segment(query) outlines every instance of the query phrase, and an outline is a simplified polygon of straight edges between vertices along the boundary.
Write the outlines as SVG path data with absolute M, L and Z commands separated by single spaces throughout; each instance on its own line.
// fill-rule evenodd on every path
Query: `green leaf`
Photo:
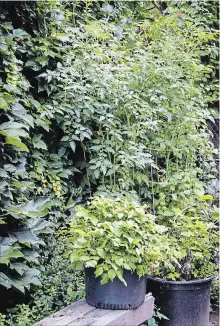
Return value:
M 28 250 L 23 250 L 24 259 L 31 263 L 39 264 L 37 263 L 39 263 L 38 260 L 39 254 L 35 251 L 31 249 L 26 249 Z
M 28 125 L 30 125 L 33 129 L 34 127 L 34 120 L 32 116 L 28 114 L 25 114 L 21 116 L 20 119 L 21 119 L 28 123 Z
M 114 281 L 112 280 L 116 277 L 116 273 L 114 269 L 110 269 L 108 272 L 108 276 L 111 281 Z
M 1 97 L 0 98 L 0 109 L 5 109 L 6 111 L 9 107 L 8 103 Z
M 103 267 L 99 266 L 101 267 L 98 267 L 95 271 L 95 276 L 97 277 L 103 274 Z
M 9 122 L 5 122 L 0 125 L 0 129 L 5 130 L 3 131 L 7 131 L 9 129 L 19 129 L 24 128 L 28 130 L 29 128 L 29 127 L 22 123 L 20 123 L 12 121 L 7 121 Z
M 168 318 L 163 314 L 158 311 L 157 310 L 157 315 L 160 320 L 162 319 L 169 320 L 169 318 Z
M 122 271 L 121 270 L 117 270 L 116 273 L 118 278 L 123 282 L 126 287 L 127 285 L 127 283 L 123 277 Z
M 10 284 L 18 290 L 23 293 L 25 293 L 25 288 L 23 284 L 20 280 L 14 278 L 10 278 Z
M 7 223 L 1 218 L 0 219 L 0 225 L 5 224 Z
M 22 142 L 17 140 L 16 138 L 10 137 L 6 137 L 6 143 L 12 145 L 13 145 L 23 150 L 28 152 L 29 150 L 27 146 L 23 143 Z
M 66 150 L 66 148 L 62 147 L 58 150 L 58 156 L 61 157 L 65 154 Z
M 15 270 L 18 274 L 22 276 L 24 273 L 26 271 L 30 269 L 31 268 L 27 266 L 26 262 L 12 262 L 14 263 L 10 263 L 10 269 Z
M 2 130 L 0 130 L 0 134 L 4 135 L 6 137 L 11 137 L 16 139 L 16 140 L 20 141 L 20 138 L 18 137 L 24 137 L 29 138 L 29 135 L 25 130 L 21 129 L 7 129 L 6 131 Z
M 30 188 L 34 188 L 35 186 L 36 185 L 32 182 L 25 181 L 21 182 L 15 181 L 11 183 L 19 189 L 25 188 L 24 189 Z
M 202 252 L 196 252 L 192 251 L 192 255 L 197 258 L 200 259 L 204 258 L 203 257 L 203 256 Z
M 204 196 L 200 196 L 200 199 L 203 201 L 213 200 L 213 196 L 209 195 L 202 195 Z
M 69 140 L 69 136 L 65 136 L 60 140 L 63 141 L 68 141 Z
M 126 263 L 123 264 L 123 265 L 126 270 L 131 270 L 131 267 Z
M 0 285 L 1 285 L 7 288 L 11 288 L 11 284 L 12 285 L 10 280 L 8 276 L 1 272 L 0 273 Z
M 100 284 L 101 282 L 101 285 L 107 284 L 109 280 L 109 277 L 107 273 L 103 273 L 105 274 L 102 274 Z
M 33 245 L 44 244 L 44 242 L 40 239 L 30 230 L 24 228 L 16 232 L 13 232 L 13 236 L 16 237 L 19 242 L 20 243 L 28 245 Z
M 90 260 L 85 263 L 85 267 L 96 267 L 97 263 L 97 261 L 95 260 Z
M 70 146 L 73 152 L 75 152 L 76 147 L 75 142 L 71 141 L 70 144 Z
M 12 246 L 2 245 L 0 245 L 0 254 L 1 252 L 0 260 L 0 264 L 7 264 L 9 263 L 11 258 L 19 258 L 23 257 L 23 255 L 21 251 L 16 248 Z
M 16 37 L 24 37 L 29 36 L 29 34 L 23 30 L 19 28 L 18 29 L 14 29 L 13 31 L 13 35 Z
M 32 268 L 28 270 L 24 273 L 24 274 L 21 279 L 18 280 L 21 280 L 24 285 L 24 286 L 28 288 L 30 284 L 39 285 L 37 286 L 41 285 L 41 283 L 39 279 L 40 273 L 40 271 L 36 269 Z
M 39 135 L 35 135 L 32 139 L 33 144 L 34 148 L 40 149 L 47 150 L 47 145 L 43 142 L 45 141 L 41 140 L 42 135 L 41 134 Z
M 102 258 L 105 258 L 106 256 L 105 250 L 101 248 L 97 248 L 96 250 L 98 255 Z
M 68 209 L 73 207 L 77 204 L 76 203 L 73 199 L 70 198 L 67 203 L 65 208 Z
M 157 326 L 157 324 L 154 317 L 153 317 L 147 320 L 147 326 Z
M 34 99 L 30 99 L 31 104 L 32 103 L 34 107 L 38 109 L 41 105 L 39 102 Z
M 98 222 L 98 220 L 95 216 L 91 215 L 90 218 L 90 219 L 92 223 L 92 224 L 96 226 Z
M 14 114 L 20 117 L 25 114 L 26 114 L 26 110 L 20 103 L 16 103 L 12 105 L 12 107 Z
M 80 259 L 82 261 L 89 261 L 90 259 L 90 257 L 88 256 L 81 256 Z

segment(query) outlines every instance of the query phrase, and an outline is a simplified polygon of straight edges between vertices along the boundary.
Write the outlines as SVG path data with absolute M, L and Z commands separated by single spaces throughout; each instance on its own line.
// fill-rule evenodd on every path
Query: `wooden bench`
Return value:
M 136 309 L 130 310 L 110 310 L 98 309 L 87 304 L 84 298 L 70 305 L 50 316 L 41 321 L 37 322 L 34 326 L 137 326 L 152 317 L 153 313 L 154 305 L 154 299 L 150 294 L 146 295 L 144 303 Z

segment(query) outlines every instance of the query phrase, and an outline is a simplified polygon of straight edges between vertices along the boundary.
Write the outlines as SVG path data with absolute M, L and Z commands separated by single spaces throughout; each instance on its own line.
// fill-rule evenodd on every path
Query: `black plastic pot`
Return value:
M 124 270 L 123 276 L 128 285 L 126 286 L 116 277 L 112 282 L 110 281 L 106 284 L 100 285 L 101 277 L 95 277 L 93 268 L 86 268 L 85 271 L 86 298 L 87 303 L 95 307 L 103 309 L 119 310 L 123 309 L 127 310 L 136 308 L 144 302 L 146 289 L 146 278 L 144 277 L 139 278 L 137 274 Z
M 214 276 L 203 280 L 183 281 L 165 281 L 161 279 L 157 279 L 147 276 L 147 293 L 150 291 L 155 298 L 155 304 L 162 309 L 161 311 L 169 320 L 162 319 L 159 324 L 161 326 L 209 326 L 210 299 L 210 291 L 211 283 L 214 277 Z

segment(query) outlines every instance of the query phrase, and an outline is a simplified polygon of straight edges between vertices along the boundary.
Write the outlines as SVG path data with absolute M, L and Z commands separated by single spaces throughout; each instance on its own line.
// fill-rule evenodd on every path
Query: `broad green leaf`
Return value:
M 20 138 L 18 137 L 24 137 L 29 138 L 29 134 L 23 129 L 8 129 L 4 130 L 0 130 L 0 134 L 4 135 L 6 137 L 12 137 L 19 141 L 20 141 Z
M 61 157 L 65 154 L 66 150 L 66 148 L 62 147 L 61 147 L 58 152 L 58 156 Z
M 16 138 L 10 137 L 6 137 L 6 143 L 12 145 L 13 145 L 23 150 L 28 152 L 29 150 L 27 146 L 23 143 L 22 142 L 17 140 Z
M 31 269 L 27 270 L 22 277 L 22 278 L 19 279 L 24 285 L 27 288 L 29 288 L 31 283 L 32 284 L 39 286 L 41 285 L 40 279 L 39 281 L 40 271 L 36 269 Z
M 169 320 L 169 318 L 168 318 L 163 314 L 158 311 L 157 310 L 157 315 L 160 320 L 162 319 Z
M 25 293 L 25 288 L 23 282 L 18 279 L 14 278 L 11 278 L 10 276 L 10 282 L 11 286 L 15 287 L 16 289 L 23 293 Z
M 43 140 L 41 139 L 42 135 L 41 134 L 39 135 L 35 135 L 32 139 L 33 144 L 34 148 L 47 150 L 47 146 Z
M 14 263 L 10 263 L 10 269 L 15 270 L 16 270 L 17 273 L 22 276 L 24 273 L 26 271 L 30 269 L 31 268 L 27 266 L 26 262 L 12 262 Z
M 71 141 L 70 144 L 70 146 L 73 152 L 75 152 L 76 146 L 74 141 Z
M 89 261 L 90 259 L 90 257 L 88 256 L 81 256 L 80 259 L 82 261 Z
M 204 196 L 200 196 L 200 199 L 203 201 L 213 200 L 213 196 L 209 195 L 202 195 Z
M 95 260 L 88 260 L 90 261 L 86 261 L 85 266 L 86 267 L 95 267 L 97 265 L 97 261 Z
M 147 320 L 147 322 L 148 324 L 146 325 L 151 326 L 157 326 L 157 324 L 154 317 L 150 318 Z
M 77 204 L 76 203 L 73 199 L 70 198 L 67 203 L 65 208 L 68 209 L 73 207 Z
M 129 264 L 125 263 L 123 265 L 126 270 L 131 270 L 131 266 L 130 268 Z
M 103 274 L 103 267 L 99 266 L 101 267 L 98 267 L 95 271 L 95 276 L 97 277 Z
M 24 189 L 30 188 L 34 188 L 35 186 L 36 185 L 32 182 L 25 181 L 21 182 L 15 181 L 11 183 L 14 185 L 19 189 L 26 188 Z
M 0 109 L 5 109 L 6 111 L 9 107 L 8 103 L 1 97 L 0 98 Z
M 112 280 L 116 277 L 116 273 L 114 269 L 110 269 L 108 272 L 108 276 L 111 281 L 114 281 Z
M 10 280 L 8 276 L 5 274 L 1 272 L 0 273 L 0 285 L 1 285 L 7 288 L 11 288 L 11 284 L 12 285 Z
M 30 99 L 31 104 L 32 103 L 34 107 L 38 109 L 41 105 L 39 102 L 34 99 Z
M 103 273 L 101 276 L 101 282 L 100 280 L 101 285 L 103 285 L 107 283 L 108 283 L 109 279 L 109 277 L 107 273 Z
M 202 259 L 203 257 L 203 256 L 202 252 L 196 252 L 192 251 L 192 255 L 198 259 Z
M 6 245 L 0 245 L 0 251 L 1 255 L 0 256 L 0 264 L 7 264 L 9 263 L 11 258 L 19 258 L 23 257 L 23 255 L 21 251 L 11 245 L 10 246 Z
M 126 287 L 127 285 L 127 283 L 123 277 L 122 271 L 118 270 L 116 272 L 118 278 L 123 282 Z
M 98 255 L 102 258 L 105 258 L 106 256 L 105 250 L 102 248 L 97 248 L 96 250 Z
M 12 121 L 7 121 L 9 122 L 5 122 L 0 125 L 0 129 L 5 130 L 3 131 L 7 131 L 7 129 L 18 129 L 27 128 L 25 129 L 29 130 L 29 126 L 26 126 L 25 124 Z
M 25 249 L 27 250 L 23 250 L 23 256 L 24 254 L 23 258 L 29 262 L 36 263 L 36 264 L 40 263 L 38 261 L 39 254 L 35 251 L 31 249 Z
M 13 232 L 13 236 L 16 237 L 19 242 L 20 243 L 25 244 L 29 246 L 31 245 L 35 245 L 44 244 L 44 242 L 40 239 L 30 230 L 24 228 L 16 232 Z
M 14 29 L 13 31 L 13 35 L 16 37 L 23 37 L 30 36 L 28 33 L 23 30 L 19 28 L 18 29 Z

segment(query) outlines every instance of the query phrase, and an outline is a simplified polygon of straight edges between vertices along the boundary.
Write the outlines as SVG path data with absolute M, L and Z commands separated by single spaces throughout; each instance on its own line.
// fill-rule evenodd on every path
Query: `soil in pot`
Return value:
M 207 278 L 209 279 L 190 281 L 165 281 L 161 279 L 156 279 L 151 277 L 147 277 L 147 293 L 150 291 L 155 298 L 155 304 L 162 309 L 161 311 L 169 320 L 162 319 L 159 324 L 161 326 L 209 326 L 210 301 L 210 288 L 213 277 Z
M 87 303 L 95 307 L 103 309 L 109 309 L 116 310 L 127 309 L 125 310 L 137 308 L 144 302 L 146 289 L 146 278 L 144 277 L 138 278 L 140 277 L 136 274 L 126 270 L 124 271 L 123 276 L 128 285 L 126 287 L 117 277 L 110 281 L 106 284 L 100 285 L 101 277 L 95 277 L 93 268 L 86 268 L 85 271 L 86 298 Z

